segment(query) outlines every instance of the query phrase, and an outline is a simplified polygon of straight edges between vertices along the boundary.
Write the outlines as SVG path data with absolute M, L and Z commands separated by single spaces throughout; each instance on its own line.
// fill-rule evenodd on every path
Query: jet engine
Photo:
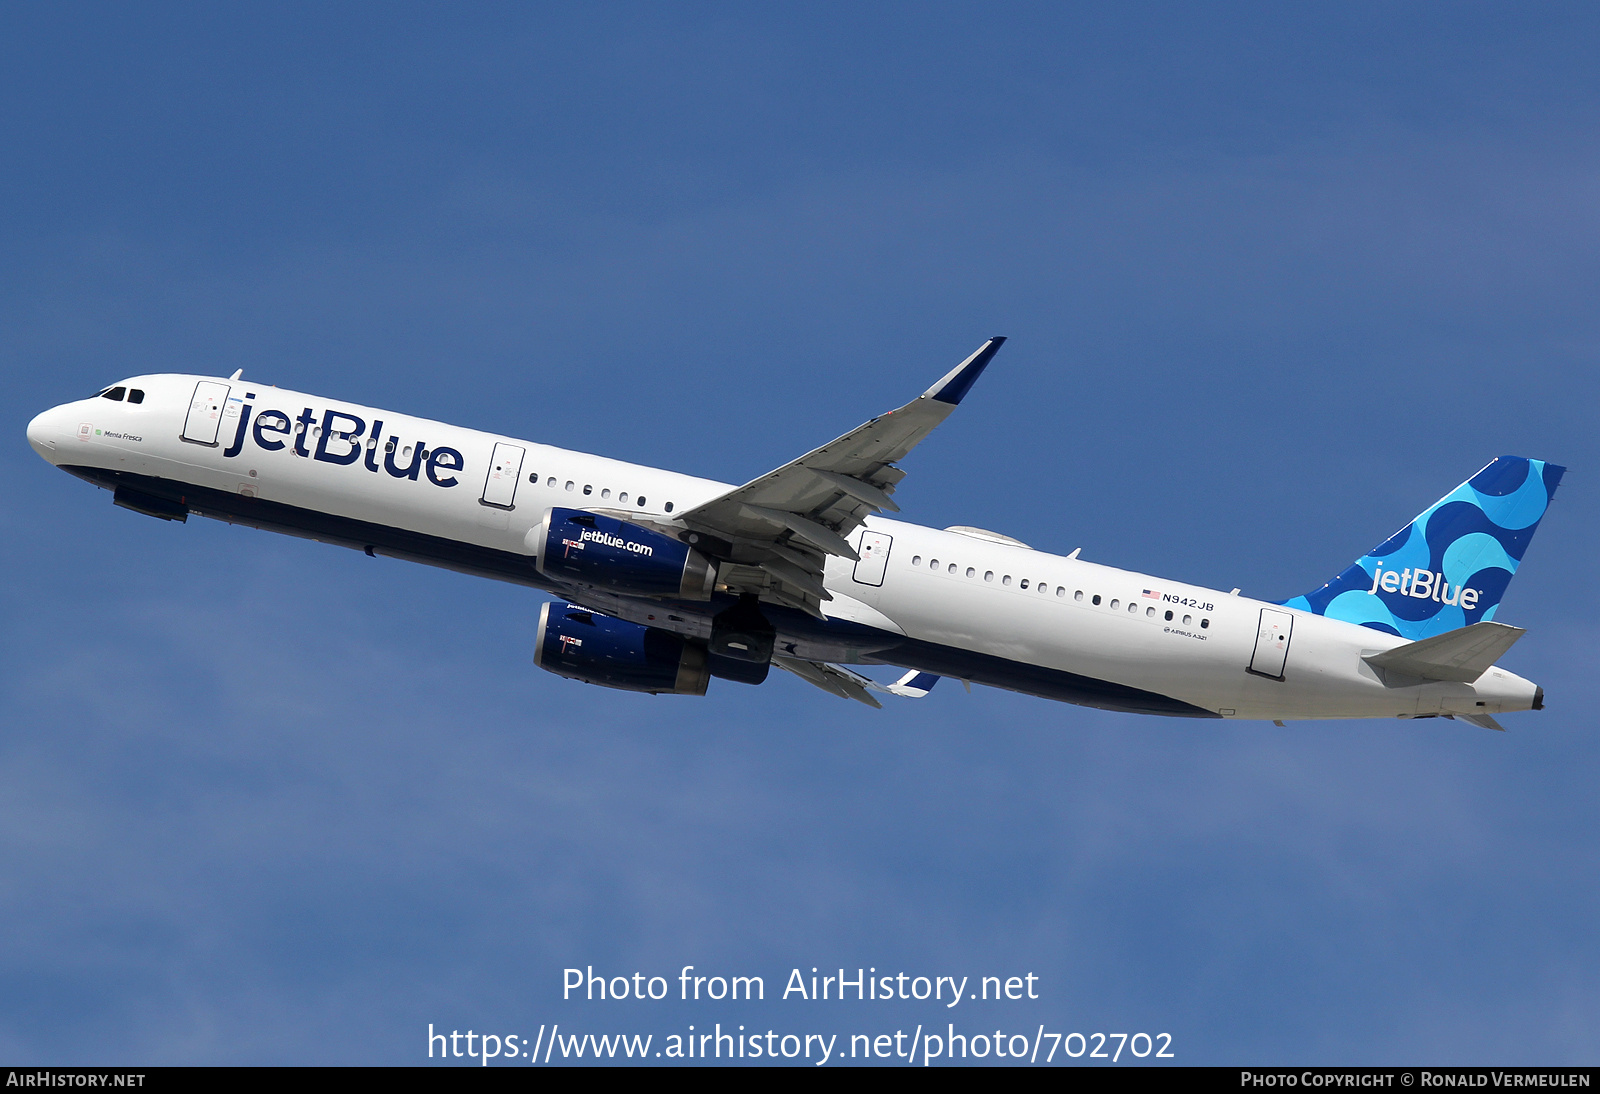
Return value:
M 705 648 L 668 631 L 601 615 L 568 603 L 556 602 L 543 605 L 536 636 L 533 662 L 541 668 L 564 677 L 618 689 L 651 693 L 705 695 L 710 675 Z
M 528 537 L 529 544 L 536 552 L 536 566 L 541 574 L 627 594 L 709 601 L 715 585 L 716 566 L 710 559 L 670 535 L 623 520 L 575 509 L 552 508 Z

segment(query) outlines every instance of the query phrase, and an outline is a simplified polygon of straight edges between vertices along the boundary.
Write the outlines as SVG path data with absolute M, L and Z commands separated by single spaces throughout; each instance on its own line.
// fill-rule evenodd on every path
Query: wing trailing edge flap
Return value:
M 774 655 L 773 663 L 830 694 L 860 702 L 877 709 L 881 709 L 882 704 L 869 693 L 868 686 L 874 683 L 865 677 L 839 666 L 822 662 L 807 661 Z
M 905 473 L 894 465 L 951 414 L 1006 339 L 995 336 L 911 403 L 873 419 L 829 443 L 765 475 L 682 514 L 681 525 L 732 543 L 729 591 L 755 593 L 820 615 L 822 573 L 827 555 L 858 559 L 847 538 L 874 512 L 898 512 L 891 495 Z M 774 559 L 789 565 L 765 565 Z
M 1469 626 L 1365 656 L 1362 660 L 1379 671 L 1387 686 L 1407 686 L 1418 680 L 1473 683 L 1526 633 L 1525 629 L 1489 621 L 1480 621 Z
M 879 709 L 883 706 L 871 693 L 890 694 L 906 698 L 924 698 L 939 680 L 938 676 L 913 670 L 908 672 L 894 684 L 886 686 L 840 665 L 779 656 L 774 656 L 773 663 L 823 690 L 840 697 L 851 699 Z

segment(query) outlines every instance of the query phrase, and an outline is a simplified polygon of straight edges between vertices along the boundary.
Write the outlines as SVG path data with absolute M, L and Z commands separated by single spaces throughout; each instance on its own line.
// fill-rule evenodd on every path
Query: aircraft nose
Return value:
M 54 456 L 60 440 L 59 417 L 59 408 L 53 408 L 34 417 L 29 423 L 27 429 L 27 437 L 30 444 L 39 455 L 54 464 Z

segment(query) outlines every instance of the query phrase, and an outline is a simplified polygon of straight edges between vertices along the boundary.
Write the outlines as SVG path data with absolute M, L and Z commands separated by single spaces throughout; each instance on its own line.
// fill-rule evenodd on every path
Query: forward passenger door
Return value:
M 196 386 L 186 418 L 181 436 L 184 441 L 215 447 L 223 411 L 231 388 L 228 384 L 209 381 L 199 381 Z

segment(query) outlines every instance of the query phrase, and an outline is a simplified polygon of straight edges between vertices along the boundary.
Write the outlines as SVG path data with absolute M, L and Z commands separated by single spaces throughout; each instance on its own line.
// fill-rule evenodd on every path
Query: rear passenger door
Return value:
M 1272 609 L 1261 609 L 1257 639 L 1248 671 L 1280 681 L 1284 680 L 1287 652 L 1292 632 L 1293 618 L 1290 613 Z

